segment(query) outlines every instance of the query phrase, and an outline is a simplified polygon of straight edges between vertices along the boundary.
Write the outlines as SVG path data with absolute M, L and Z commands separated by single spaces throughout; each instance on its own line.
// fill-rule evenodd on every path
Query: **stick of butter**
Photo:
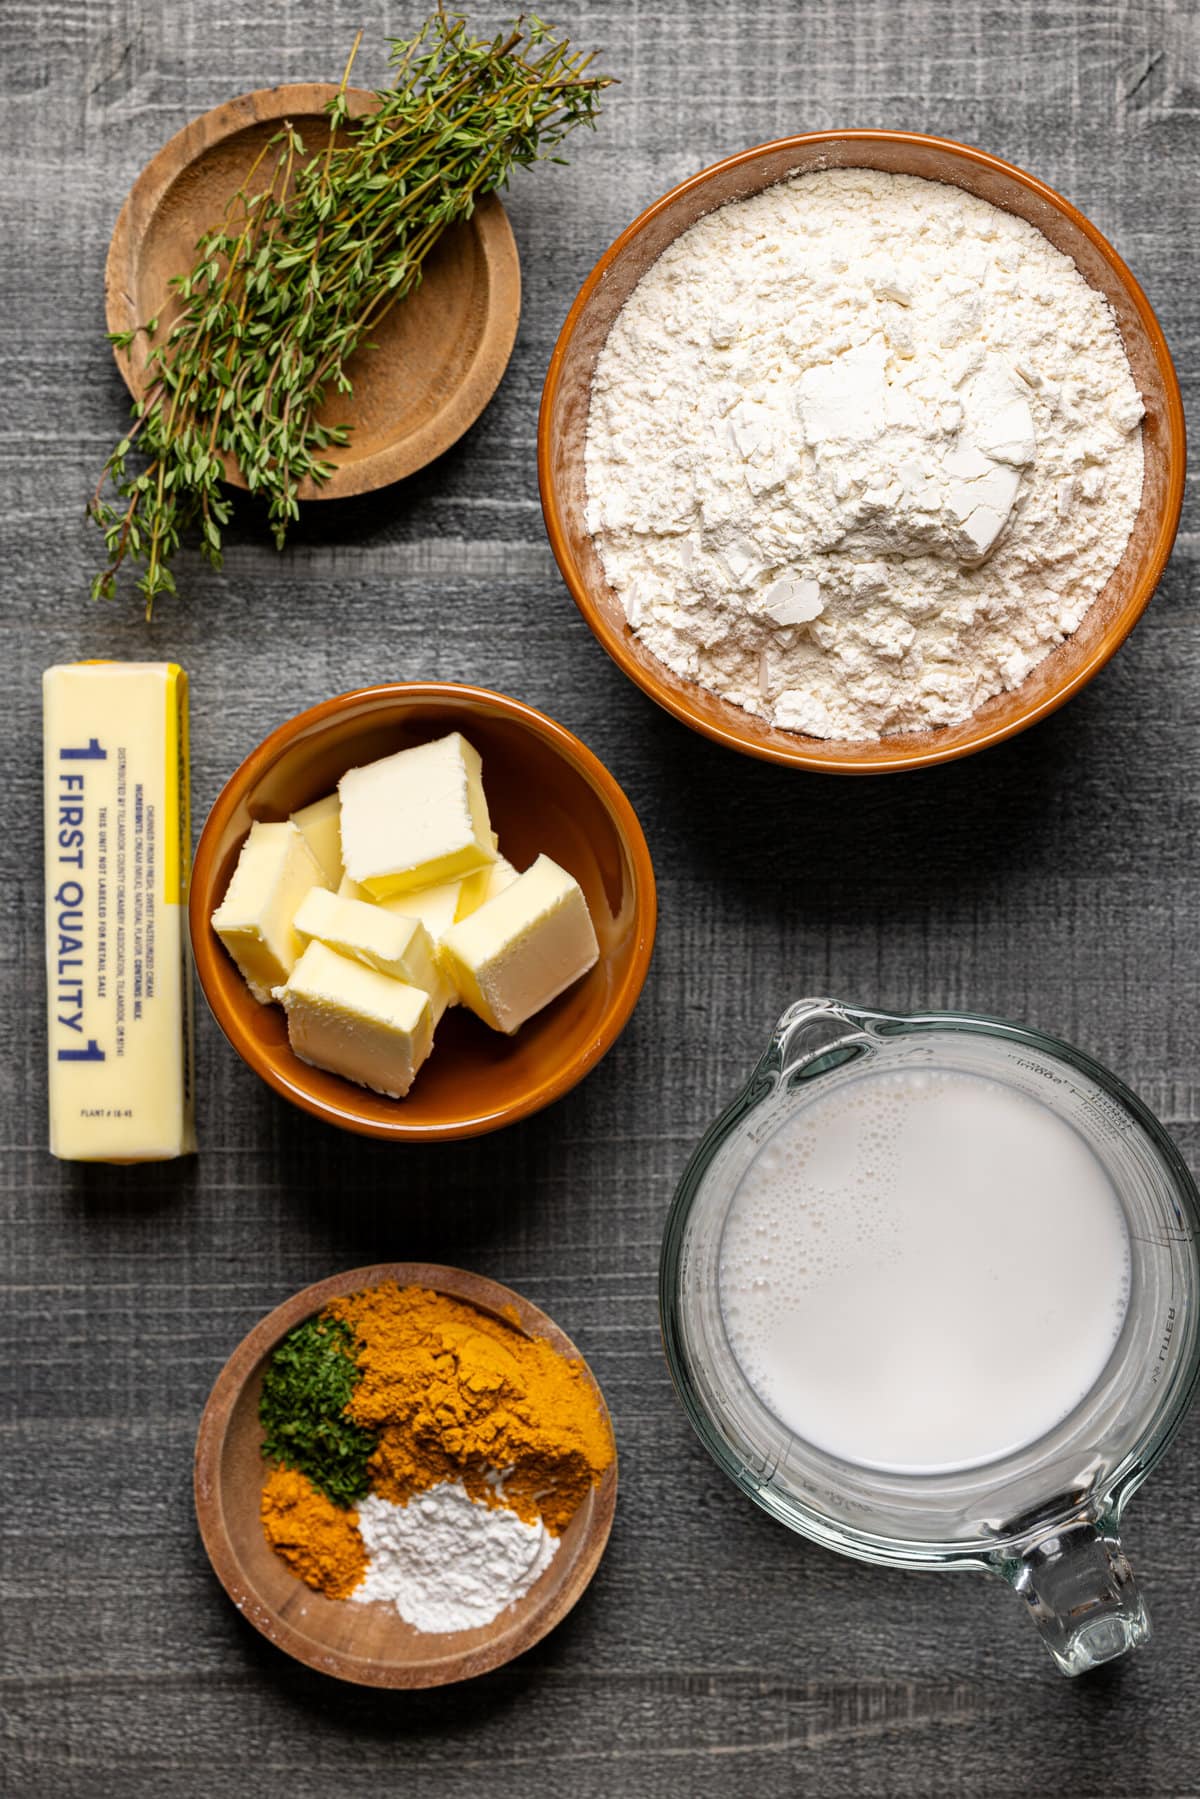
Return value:
M 303 1061 L 346 1078 L 392 1098 L 403 1098 L 433 1045 L 433 1021 L 429 998 L 424 992 L 340 954 L 318 941 L 310 941 L 285 986 L 278 988 L 275 995 L 287 1012 L 289 1041 L 295 1054 Z
M 440 945 L 441 960 L 463 1002 L 494 1029 L 510 1034 L 586 972 L 598 960 L 598 944 L 583 892 L 572 876 L 543 854 L 502 892 L 445 933 Z
M 334 792 L 292 814 L 291 821 L 300 831 L 321 868 L 329 887 L 336 890 L 343 877 L 340 836 L 340 805 L 338 794 Z
M 320 888 L 311 889 L 295 915 L 294 928 L 303 942 L 313 939 L 380 972 L 422 990 L 430 997 L 435 1027 L 454 995 L 449 983 L 438 967 L 433 941 L 421 920 L 387 911 L 381 906 L 339 896 Z
M 275 988 L 287 980 L 303 948 L 292 922 L 303 900 L 313 888 L 326 886 L 322 870 L 300 830 L 290 821 L 252 823 L 226 894 L 210 922 L 240 970 L 256 1000 L 269 1005 Z
M 342 860 L 348 877 L 378 900 L 463 876 L 494 862 L 497 854 L 483 788 L 481 757 L 460 733 L 455 733 L 348 771 L 340 780 Z
M 49 668 L 43 678 L 46 916 L 51 1154 L 69 1160 L 128 1162 L 168 1159 L 194 1151 L 192 993 L 185 921 L 190 849 L 186 674 L 171 663 L 83 663 Z

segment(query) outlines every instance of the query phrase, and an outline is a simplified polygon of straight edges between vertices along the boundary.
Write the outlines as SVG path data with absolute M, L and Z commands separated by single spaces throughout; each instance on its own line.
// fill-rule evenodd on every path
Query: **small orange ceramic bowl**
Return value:
M 854 130 L 798 135 L 748 149 L 693 176 L 648 207 L 603 255 L 581 288 L 559 336 L 545 382 L 539 428 L 539 472 L 546 527 L 560 570 L 588 625 L 623 671 L 666 710 L 715 741 L 765 760 L 832 773 L 890 772 L 949 761 L 1002 741 L 1051 713 L 1085 685 L 1116 651 L 1141 615 L 1162 575 L 1178 528 L 1185 476 L 1186 437 L 1178 383 L 1163 333 L 1142 289 L 1111 245 L 1076 208 L 1036 178 L 984 152 L 952 141 L 903 132 Z M 1104 293 L 1113 308 L 1146 410 L 1143 426 L 1145 477 L 1141 507 L 1121 562 L 1073 636 L 1054 649 L 1015 690 L 994 696 L 958 725 L 863 742 L 826 740 L 781 730 L 669 670 L 629 629 L 620 600 L 609 586 L 585 520 L 584 450 L 593 370 L 610 328 L 640 278 L 670 243 L 704 214 L 807 171 L 863 166 L 951 183 L 1029 221 L 1074 262 L 1087 281 Z
M 439 683 L 401 683 L 354 691 L 330 699 L 281 725 L 238 767 L 217 798 L 198 842 L 188 905 L 196 972 L 214 1017 L 237 1052 L 276 1092 L 321 1119 L 361 1134 L 402 1141 L 462 1138 L 493 1131 L 540 1110 L 578 1083 L 610 1048 L 631 1015 L 646 977 L 656 930 L 656 889 L 650 855 L 635 812 L 617 782 L 592 753 L 565 728 L 516 699 L 477 688 Z M 543 851 L 574 875 L 585 893 L 600 947 L 600 959 L 589 973 L 509 1038 L 490 1030 L 464 1008 L 451 1008 L 440 1023 L 434 1050 L 404 1100 L 390 1099 L 300 1061 L 291 1051 L 282 1007 L 258 1004 L 210 925 L 253 820 L 279 820 L 331 791 L 346 769 L 459 730 L 480 752 L 492 823 L 504 853 L 521 871 Z

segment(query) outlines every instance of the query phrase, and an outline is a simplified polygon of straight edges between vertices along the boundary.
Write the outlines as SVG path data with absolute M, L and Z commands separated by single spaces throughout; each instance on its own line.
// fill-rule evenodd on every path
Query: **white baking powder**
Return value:
M 371 1494 L 358 1507 L 359 1528 L 370 1559 L 367 1573 L 350 1598 L 360 1602 L 380 1601 L 392 1605 L 404 1620 L 421 1631 L 440 1633 L 483 1626 L 529 1590 L 554 1557 L 559 1544 L 540 1518 L 528 1524 L 506 1507 L 473 1500 L 459 1481 L 439 1484 L 398 1505 Z
M 608 577 L 643 643 L 673 669 L 780 726 L 824 737 L 859 739 L 962 721 L 989 695 L 1016 686 L 1080 621 L 1118 564 L 1141 502 L 1141 402 L 1109 304 L 1035 227 L 953 186 L 863 168 L 810 174 L 712 212 L 679 237 L 647 272 L 618 316 L 595 368 L 586 447 L 588 518 Z

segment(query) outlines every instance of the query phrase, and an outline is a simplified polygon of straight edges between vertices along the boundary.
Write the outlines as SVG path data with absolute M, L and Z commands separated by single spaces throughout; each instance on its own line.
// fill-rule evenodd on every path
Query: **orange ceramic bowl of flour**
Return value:
M 947 140 L 900 132 L 856 131 L 803 134 L 748 149 L 697 174 L 649 206 L 601 257 L 572 305 L 550 361 L 539 424 L 539 472 L 546 528 L 563 577 L 590 628 L 621 669 L 660 705 L 697 731 L 743 753 L 779 763 L 831 773 L 862 774 L 898 771 L 948 761 L 1000 742 L 1045 717 L 1082 688 L 1107 662 L 1137 622 L 1164 571 L 1178 526 L 1185 474 L 1186 436 L 1178 383 L 1162 330 L 1140 286 L 1114 249 L 1076 208 L 1033 176 L 978 149 Z M 1142 427 L 1144 477 L 1140 508 L 1119 564 L 1077 628 L 1011 690 L 996 694 L 960 723 L 864 741 L 815 737 L 780 728 L 669 669 L 631 630 L 620 598 L 608 582 L 586 519 L 585 449 L 593 373 L 617 315 L 651 265 L 678 236 L 719 206 L 748 198 L 796 175 L 843 168 L 868 168 L 951 184 L 1029 222 L 1068 258 L 1111 305 L 1145 412 Z

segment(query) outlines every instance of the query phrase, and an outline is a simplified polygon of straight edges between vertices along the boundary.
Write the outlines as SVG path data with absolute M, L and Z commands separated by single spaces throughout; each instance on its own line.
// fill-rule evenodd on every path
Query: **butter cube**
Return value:
M 523 874 L 468 918 L 453 925 L 441 942 L 442 963 L 462 999 L 487 1025 L 509 1034 L 583 975 L 598 960 L 598 946 L 584 895 L 575 879 L 544 854 Z
M 322 870 L 329 888 L 336 889 L 343 876 L 340 834 L 340 802 L 336 791 L 292 814 L 291 821 L 301 832 Z
M 467 877 L 461 883 L 452 921 L 457 922 L 472 915 L 483 904 L 503 891 L 518 878 L 516 869 L 499 853 L 495 862 Z
M 428 994 L 337 952 L 318 941 L 310 941 L 288 979 L 275 993 L 287 1013 L 289 1041 L 293 1052 L 304 1062 L 336 1074 L 392 1098 L 403 1098 L 433 1046 L 433 1018 Z
M 496 860 L 478 753 L 458 732 L 420 745 L 347 772 L 340 781 L 342 857 L 346 872 L 374 898 L 382 899 L 472 873 Z
M 326 886 L 325 875 L 300 831 L 293 822 L 271 823 L 256 821 L 251 827 L 226 894 L 212 917 L 212 925 L 241 971 L 255 999 L 269 1004 L 274 988 L 287 980 L 303 948 L 292 924 L 300 904 L 313 888 Z
M 384 901 L 374 901 L 368 890 L 344 876 L 337 890 L 338 898 L 350 898 L 377 905 L 384 912 L 419 920 L 436 943 L 455 920 L 463 881 L 451 881 L 407 892 Z
M 392 913 L 381 906 L 338 896 L 322 888 L 311 889 L 297 912 L 294 922 L 295 930 L 304 943 L 314 938 L 332 949 L 386 975 L 420 989 L 429 996 L 435 1026 L 454 994 L 438 966 L 433 942 L 421 920 Z

